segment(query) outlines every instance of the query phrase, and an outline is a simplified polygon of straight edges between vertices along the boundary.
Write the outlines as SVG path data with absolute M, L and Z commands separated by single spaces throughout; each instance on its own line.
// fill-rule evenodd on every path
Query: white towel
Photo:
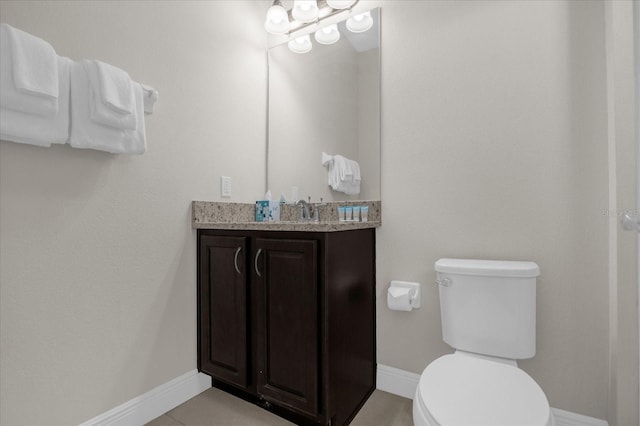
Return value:
M 132 93 L 132 82 L 128 74 L 123 70 L 114 66 L 98 61 L 96 61 L 100 79 L 100 89 L 103 102 L 115 111 L 124 114 L 135 114 L 135 102 Z
M 58 104 L 58 111 L 54 116 L 46 117 L 16 111 L 4 108 L 4 103 L 0 109 L 0 139 L 15 142 L 47 147 L 53 144 L 64 144 L 69 138 L 69 97 L 70 87 L 69 76 L 71 60 L 63 57 L 57 57 L 59 95 Z
M 334 156 L 335 165 L 339 174 L 339 179 L 343 181 L 358 181 L 361 179 L 360 175 L 360 171 L 359 164 L 355 161 L 339 155 Z
M 135 130 L 137 126 L 137 120 L 134 107 L 135 105 L 133 85 L 131 80 L 126 72 L 103 62 L 90 60 L 85 62 L 85 67 L 88 71 L 89 83 L 90 115 L 91 119 L 98 123 L 114 127 Z M 120 108 L 114 107 L 112 102 L 107 99 L 126 98 L 131 98 L 121 105 L 129 104 L 131 108 L 131 112 L 125 112 Z
M 54 50 L 47 42 L 3 23 L 0 26 L 0 104 L 2 108 L 50 117 L 57 113 L 59 104 L 58 100 L 59 88 L 58 61 Z M 30 50 L 28 46 L 36 46 Z
M 359 164 L 355 161 L 339 155 L 330 156 L 323 152 L 322 155 L 322 164 L 328 167 L 328 183 L 333 190 L 350 195 L 355 195 L 360 193 L 360 185 L 361 177 Z
M 97 123 L 90 118 L 90 86 L 88 74 L 88 60 L 73 63 L 71 67 L 71 118 L 70 145 L 76 148 L 92 149 L 115 153 L 141 154 L 146 151 L 145 125 L 143 108 L 142 91 L 140 84 L 134 82 L 132 85 L 134 90 L 135 110 L 137 121 L 137 126 L 135 130 L 117 128 Z

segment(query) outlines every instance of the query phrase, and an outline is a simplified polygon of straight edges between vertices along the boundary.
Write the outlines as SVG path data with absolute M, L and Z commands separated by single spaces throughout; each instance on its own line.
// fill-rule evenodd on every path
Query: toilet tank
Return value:
M 522 359 L 531 358 L 535 355 L 536 339 L 536 278 L 540 273 L 538 265 L 533 262 L 456 259 L 440 259 L 435 264 L 440 300 L 443 340 L 453 348 L 485 355 L 513 359 Z

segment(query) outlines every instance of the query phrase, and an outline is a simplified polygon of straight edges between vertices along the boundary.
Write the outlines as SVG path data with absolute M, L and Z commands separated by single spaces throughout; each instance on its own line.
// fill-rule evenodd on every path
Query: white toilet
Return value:
M 530 262 L 496 261 L 456 259 L 439 259 L 435 265 L 439 287 L 443 340 L 455 349 L 455 353 L 443 356 L 430 363 L 422 373 L 413 402 L 413 419 L 416 426 L 551 426 L 555 424 L 546 396 L 538 384 L 526 373 L 517 366 L 516 360 L 531 358 L 535 355 L 536 291 L 536 278 L 539 274 L 538 264 Z

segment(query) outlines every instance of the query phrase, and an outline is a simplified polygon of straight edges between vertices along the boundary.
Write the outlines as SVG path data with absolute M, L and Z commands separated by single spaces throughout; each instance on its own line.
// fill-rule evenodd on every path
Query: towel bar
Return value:
M 147 114 L 151 114 L 154 112 L 154 108 L 155 104 L 158 99 L 158 91 L 151 87 L 144 84 L 141 84 L 143 90 L 144 106 L 144 112 Z

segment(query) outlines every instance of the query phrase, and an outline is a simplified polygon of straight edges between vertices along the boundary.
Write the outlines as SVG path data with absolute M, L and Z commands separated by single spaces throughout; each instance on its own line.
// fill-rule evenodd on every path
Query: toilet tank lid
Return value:
M 525 261 L 504 261 L 488 260 L 443 258 L 435 262 L 435 270 L 438 272 L 456 274 L 504 277 L 536 277 L 540 275 L 540 270 L 538 266 L 535 262 Z

